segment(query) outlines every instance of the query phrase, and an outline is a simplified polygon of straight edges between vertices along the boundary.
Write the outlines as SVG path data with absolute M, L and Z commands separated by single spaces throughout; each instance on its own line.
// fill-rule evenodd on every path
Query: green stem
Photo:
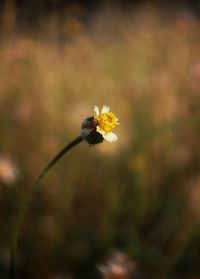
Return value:
M 61 150 L 49 163 L 40 174 L 33 183 L 25 198 L 25 201 L 20 211 L 16 226 L 13 234 L 11 250 L 11 257 L 9 273 L 10 272 L 9 278 L 12 279 L 14 278 L 15 256 L 16 250 L 17 248 L 20 230 L 27 211 L 31 201 L 33 195 L 39 184 L 39 183 L 45 175 L 49 170 L 49 169 L 53 167 L 60 158 L 70 150 L 78 144 L 83 141 L 83 136 L 79 136 Z

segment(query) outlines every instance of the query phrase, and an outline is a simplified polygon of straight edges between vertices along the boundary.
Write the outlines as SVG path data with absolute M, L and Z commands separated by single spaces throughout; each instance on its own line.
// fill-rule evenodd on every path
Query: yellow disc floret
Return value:
M 114 130 L 117 125 L 119 124 L 118 121 L 118 120 L 115 114 L 111 112 L 106 112 L 108 113 L 101 113 L 97 116 L 95 118 L 95 122 L 96 124 L 102 132 L 107 133 L 108 133 Z

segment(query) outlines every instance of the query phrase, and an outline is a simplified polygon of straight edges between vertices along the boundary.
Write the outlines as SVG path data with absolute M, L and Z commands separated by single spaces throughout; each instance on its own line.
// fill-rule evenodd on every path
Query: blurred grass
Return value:
M 125 15 L 117 10 L 101 12 L 91 19 L 88 27 L 78 19 L 68 18 L 59 25 L 56 16 L 45 20 L 37 30 L 18 32 L 15 28 L 16 21 L 15 11 L 8 7 L 1 29 L 0 62 L 0 114 L 1 118 L 0 137 L 0 181 L 1 219 L 0 275 L 2 279 L 7 269 L 11 235 L 20 209 L 24 200 L 24 196 L 35 177 L 58 150 L 80 133 L 80 122 L 92 114 L 94 105 L 108 104 L 118 116 L 121 124 L 117 131 L 120 140 L 115 144 L 104 143 L 93 148 L 84 143 L 58 164 L 45 179 L 35 195 L 21 235 L 18 262 L 19 278 L 84 278 L 99 278 L 97 264 L 104 261 L 112 249 L 120 249 L 138 264 L 138 278 L 198 278 L 200 274 L 198 265 L 200 260 L 198 251 L 200 219 L 200 168 L 200 93 L 199 22 L 190 12 L 182 11 L 167 16 L 160 11 L 147 7 L 136 10 Z M 8 179 L 10 173 L 15 175 L 16 180 Z

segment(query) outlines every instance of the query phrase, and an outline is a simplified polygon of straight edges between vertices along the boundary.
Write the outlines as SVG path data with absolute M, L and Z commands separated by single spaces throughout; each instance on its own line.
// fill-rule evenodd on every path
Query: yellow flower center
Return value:
M 108 113 L 100 113 L 97 117 L 96 115 L 94 119 L 97 126 L 98 126 L 100 130 L 105 131 L 103 132 L 107 133 L 111 132 L 119 123 L 118 122 L 118 120 L 115 114 L 111 112 L 106 112 Z

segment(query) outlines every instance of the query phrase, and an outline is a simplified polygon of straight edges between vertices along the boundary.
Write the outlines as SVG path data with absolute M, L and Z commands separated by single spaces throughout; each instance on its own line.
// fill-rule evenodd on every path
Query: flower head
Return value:
M 112 132 L 116 127 L 118 125 L 119 125 L 118 119 L 114 113 L 110 112 L 110 108 L 108 106 L 104 105 L 100 113 L 99 110 L 97 106 L 95 106 L 94 111 L 94 120 L 96 127 L 97 132 L 99 132 L 103 137 L 105 139 L 111 142 L 113 142 L 117 140 L 118 138 L 116 134 Z
M 117 125 L 119 125 L 118 119 L 114 113 L 110 112 L 110 108 L 108 106 L 104 105 L 101 111 L 102 112 L 99 112 L 99 108 L 95 105 L 94 112 L 94 116 L 87 118 L 82 124 L 82 134 L 85 139 L 91 144 L 96 144 L 101 142 L 105 139 L 110 142 L 114 142 L 118 139 L 117 135 L 113 132 Z
M 137 268 L 136 263 L 131 260 L 127 257 L 127 255 L 122 252 L 118 251 L 114 251 L 116 252 L 113 252 L 104 265 L 100 264 L 98 267 L 99 270 L 102 274 L 104 279 L 121 279 L 136 278 L 137 270 Z

